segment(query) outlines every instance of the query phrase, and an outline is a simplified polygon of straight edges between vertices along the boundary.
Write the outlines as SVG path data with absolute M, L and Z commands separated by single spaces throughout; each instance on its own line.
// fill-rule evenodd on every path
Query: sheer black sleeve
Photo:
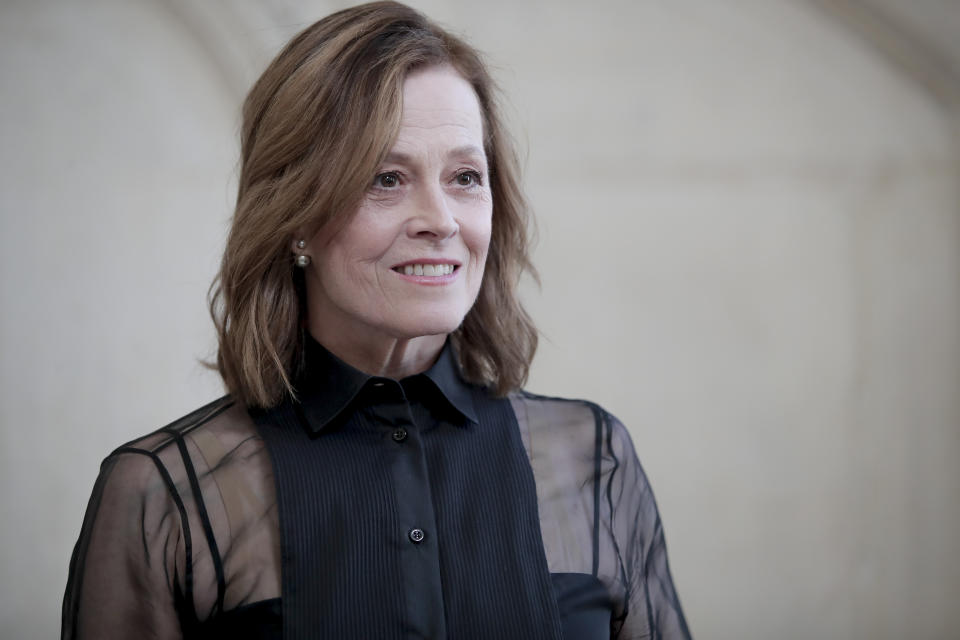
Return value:
M 594 575 L 606 586 L 613 602 L 612 639 L 684 639 L 690 636 L 669 569 L 663 528 L 652 490 L 637 457 L 629 433 L 620 421 L 593 403 L 549 398 L 523 393 L 511 397 L 537 486 L 538 506 L 545 551 L 551 573 L 575 572 Z
M 183 556 L 182 514 L 172 500 L 160 467 L 148 455 L 136 453 L 116 453 L 104 461 L 92 495 L 79 540 L 72 558 L 66 596 L 64 601 L 62 637 L 66 639 L 121 638 L 174 639 L 182 637 L 174 602 L 175 580 L 184 574 L 176 559 Z
M 248 604 L 280 597 L 280 550 L 275 493 L 269 456 L 245 410 L 225 397 L 152 434 L 116 449 L 102 464 L 71 561 L 62 617 L 62 639 L 71 640 L 163 639 L 207 637 L 205 626 L 222 614 Z
M 623 425 L 615 418 L 604 412 L 602 416 L 607 440 L 604 447 L 606 467 L 610 469 L 601 499 L 607 502 L 606 509 L 610 514 L 611 541 L 617 561 L 609 566 L 610 572 L 619 571 L 625 586 L 626 602 L 621 638 L 688 638 L 689 634 L 669 568 L 663 527 L 650 485 L 636 455 L 631 438 Z

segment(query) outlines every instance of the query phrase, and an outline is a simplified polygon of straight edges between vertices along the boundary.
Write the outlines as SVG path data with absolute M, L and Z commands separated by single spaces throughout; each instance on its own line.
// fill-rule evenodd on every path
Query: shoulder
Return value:
M 228 469 L 235 472 L 237 467 L 261 467 L 265 456 L 264 448 L 253 421 L 244 406 L 225 395 L 154 431 L 115 448 L 102 463 L 98 485 L 99 491 L 105 492 L 125 501 L 162 501 L 182 511 L 185 503 L 200 497 L 197 487 L 223 478 Z
M 270 528 L 254 527 L 252 523 L 273 523 L 275 494 L 270 456 L 246 408 L 228 396 L 208 404 L 149 434 L 133 440 L 115 449 L 104 461 L 88 507 L 82 539 L 141 540 L 151 556 L 162 547 L 161 556 L 192 561 L 194 575 L 215 576 L 220 549 L 228 548 L 241 539 L 257 539 L 258 543 L 273 544 Z M 194 585 L 195 595 L 216 593 L 216 588 L 205 583 Z
M 559 435 L 569 436 L 580 433 L 596 436 L 611 436 L 629 441 L 629 434 L 621 421 L 603 407 L 589 400 L 558 397 L 535 394 L 522 389 L 511 393 L 507 396 L 522 427 L 534 431 L 548 430 Z
M 219 549 L 228 549 L 239 543 L 273 545 L 273 520 L 265 517 L 274 503 L 271 468 L 252 420 L 245 408 L 227 396 L 210 403 L 153 432 L 119 446 L 103 460 L 72 558 L 64 611 L 92 606 L 83 602 L 107 602 L 106 607 L 149 591 L 150 612 L 160 611 L 160 603 L 174 607 L 175 593 L 193 595 L 193 607 L 209 612 L 217 600 L 223 564 Z M 250 523 L 268 523 L 267 527 L 253 528 Z
M 148 457 L 162 455 L 167 449 L 178 447 L 178 442 L 202 432 L 229 433 L 243 432 L 247 435 L 255 435 L 256 431 L 250 418 L 245 409 L 228 396 L 224 396 L 201 407 L 148 434 L 134 439 L 116 448 L 107 459 L 125 454 L 140 454 Z
M 637 459 L 630 433 L 621 421 L 599 404 L 586 400 L 547 396 L 520 390 L 507 395 L 515 414 L 525 446 L 531 456 L 549 449 L 552 456 L 582 458 L 586 456 L 623 462 L 632 462 Z

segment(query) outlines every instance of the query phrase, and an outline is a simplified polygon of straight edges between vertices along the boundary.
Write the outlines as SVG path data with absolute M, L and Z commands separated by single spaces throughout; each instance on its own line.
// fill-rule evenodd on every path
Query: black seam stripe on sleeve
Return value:
M 150 451 L 129 447 L 122 447 L 113 453 L 130 453 L 144 455 L 151 459 L 155 465 L 170 494 L 180 515 L 182 532 L 184 537 L 185 555 L 185 589 L 187 613 L 196 621 L 196 612 L 192 595 L 193 589 L 192 540 L 185 506 L 168 471 L 156 454 Z
M 606 434 L 606 447 L 614 464 L 610 472 L 605 491 L 607 501 L 610 512 L 611 541 L 618 561 L 622 584 L 624 585 L 625 593 L 623 611 L 615 620 L 621 624 L 621 628 L 629 613 L 631 592 L 633 588 L 626 571 L 624 558 L 615 534 L 615 521 L 616 515 L 612 496 L 614 480 L 617 472 L 620 468 L 620 461 L 614 450 L 612 442 L 612 430 L 609 420 L 609 414 L 603 411 L 603 422 Z
M 79 541 L 72 554 L 69 569 L 66 593 L 74 595 L 69 603 L 72 609 L 70 613 L 70 638 L 75 634 L 78 624 L 79 608 L 75 602 L 77 588 L 73 585 L 74 580 L 82 579 L 85 573 L 86 558 L 90 541 L 88 533 L 94 525 L 99 509 L 91 512 L 89 506 L 82 525 Z M 102 496 L 107 477 L 103 473 L 103 468 L 110 460 L 109 456 L 101 465 L 101 473 L 96 482 L 89 503 L 91 505 L 99 505 L 102 500 Z M 66 597 L 64 603 L 64 615 L 68 604 Z M 63 629 L 65 636 L 67 630 Z
M 600 526 L 600 507 L 602 447 L 602 439 L 603 425 L 599 411 L 594 406 L 592 408 L 595 422 L 594 479 L 593 477 L 594 494 L 593 558 L 592 572 L 594 577 L 598 577 L 599 567 L 599 548 Z
M 217 581 L 217 599 L 211 615 L 222 612 L 225 593 L 225 580 L 222 561 L 212 527 L 199 484 L 195 468 L 187 450 L 185 441 L 179 432 L 175 432 L 175 441 L 182 458 L 200 518 L 202 527 L 209 547 Z

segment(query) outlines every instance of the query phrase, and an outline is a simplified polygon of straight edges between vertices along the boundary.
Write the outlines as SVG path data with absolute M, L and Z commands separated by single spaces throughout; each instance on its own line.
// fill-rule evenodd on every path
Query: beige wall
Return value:
M 598 400 L 627 423 L 660 500 L 675 578 L 693 631 L 700 638 L 946 638 L 960 635 L 953 609 L 960 595 L 960 211 L 960 153 L 955 106 L 812 3 L 784 0 L 613 2 L 471 3 L 434 0 L 415 4 L 468 36 L 495 63 L 527 161 L 528 192 L 539 218 L 542 291 L 528 286 L 527 301 L 544 334 L 530 389 Z M 0 4 L 0 532 L 0 638 L 55 637 L 68 559 L 99 462 L 116 444 L 157 427 L 220 393 L 218 381 L 196 363 L 214 344 L 202 301 L 221 248 L 235 180 L 238 105 L 246 88 L 286 37 L 340 3 L 238 0 L 76 3 L 17 1 Z

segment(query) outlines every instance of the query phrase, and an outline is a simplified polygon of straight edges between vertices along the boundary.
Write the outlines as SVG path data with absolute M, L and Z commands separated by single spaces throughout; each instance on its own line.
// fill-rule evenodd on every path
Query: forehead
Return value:
M 412 151 L 425 145 L 435 146 L 472 144 L 482 148 L 483 126 L 479 101 L 471 85 L 451 66 L 435 66 L 415 71 L 405 79 L 403 87 L 403 110 L 395 147 L 413 147 Z

